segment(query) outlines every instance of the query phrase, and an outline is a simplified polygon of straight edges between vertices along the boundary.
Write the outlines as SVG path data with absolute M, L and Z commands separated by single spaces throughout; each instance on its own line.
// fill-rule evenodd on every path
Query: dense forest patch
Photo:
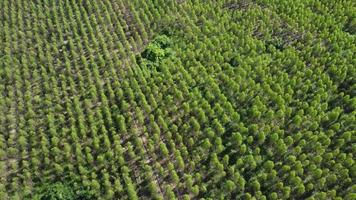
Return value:
M 17 199 L 191 199 L 356 199 L 355 186 L 356 81 L 355 3 L 351 0 L 339 1 L 311 0 L 296 1 L 288 0 L 183 0 L 101 0 L 26 1 L 20 0 L 0 0 L 0 113 L 0 200 Z

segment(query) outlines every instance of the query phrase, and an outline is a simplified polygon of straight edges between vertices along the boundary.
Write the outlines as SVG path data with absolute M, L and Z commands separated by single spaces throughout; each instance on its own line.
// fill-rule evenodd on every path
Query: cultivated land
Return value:
M 356 105 L 356 58 L 355 54 L 356 10 L 355 1 L 309 0 L 66 0 L 57 1 L 1 0 L 0 5 L 0 200 L 15 199 L 65 200 L 82 199 L 280 199 L 356 199 L 355 175 Z

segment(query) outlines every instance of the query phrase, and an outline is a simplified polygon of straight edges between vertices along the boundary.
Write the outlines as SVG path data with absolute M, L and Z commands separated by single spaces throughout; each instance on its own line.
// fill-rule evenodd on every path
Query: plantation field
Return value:
M 0 0 L 0 200 L 17 199 L 59 200 L 88 199 L 204 199 L 208 200 L 231 199 L 306 199 L 311 200 L 337 199 L 356 200 L 356 166 L 355 162 L 356 142 L 356 8 L 354 0 L 141 0 L 63 0 L 59 1 L 33 0 Z

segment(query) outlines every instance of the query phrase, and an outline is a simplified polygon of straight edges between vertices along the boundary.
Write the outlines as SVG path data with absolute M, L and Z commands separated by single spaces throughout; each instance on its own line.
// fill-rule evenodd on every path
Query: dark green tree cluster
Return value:
M 30 197 L 29 198 L 29 199 L 40 200 L 93 200 L 99 198 L 94 195 L 89 191 L 85 189 L 82 187 L 74 186 L 73 184 L 53 183 L 48 183 L 50 184 L 45 184 L 36 188 L 35 194 Z M 26 196 L 25 199 L 27 198 Z

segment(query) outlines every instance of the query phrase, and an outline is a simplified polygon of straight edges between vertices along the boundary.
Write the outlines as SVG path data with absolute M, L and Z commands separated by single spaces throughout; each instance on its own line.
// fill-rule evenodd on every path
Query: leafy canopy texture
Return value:
M 73 190 L 68 186 L 64 185 L 60 183 L 56 183 L 58 184 L 48 185 L 40 189 L 39 192 L 40 194 L 34 197 L 34 199 L 43 200 L 71 200 L 75 199 Z
M 38 187 L 37 190 L 34 195 L 31 199 L 36 200 L 87 200 L 96 199 L 93 194 L 90 194 L 90 191 L 80 188 L 74 189 L 73 185 L 68 185 L 61 183 L 55 183 L 51 184 L 48 184 L 41 186 Z
M 306 200 L 356 200 L 356 166 L 355 162 L 356 148 L 356 36 L 356 13 L 355 0 L 53 0 L 0 0 L 0 200 L 20 200 L 24 199 L 53 200 L 88 199 L 167 200 L 231 200 L 299 199 Z

